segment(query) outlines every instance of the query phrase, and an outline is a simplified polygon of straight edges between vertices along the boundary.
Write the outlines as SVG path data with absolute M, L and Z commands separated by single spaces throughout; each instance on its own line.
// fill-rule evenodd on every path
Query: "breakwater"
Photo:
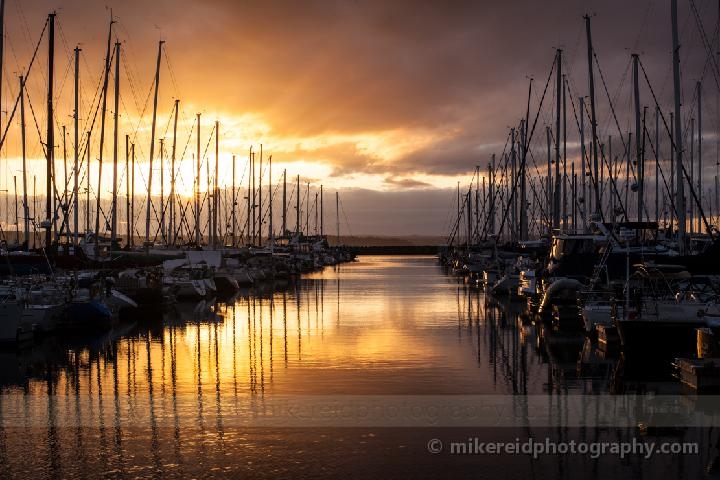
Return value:
M 349 248 L 358 255 L 434 255 L 438 253 L 438 245 L 397 245 L 379 246 L 350 246 Z

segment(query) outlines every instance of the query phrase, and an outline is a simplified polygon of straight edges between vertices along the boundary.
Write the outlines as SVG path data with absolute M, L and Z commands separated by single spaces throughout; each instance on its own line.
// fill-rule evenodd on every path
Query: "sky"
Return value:
M 97 108 L 111 11 L 114 21 L 112 42 L 121 42 L 119 129 L 119 193 L 125 190 L 125 134 L 137 149 L 136 195 L 147 190 L 153 79 L 159 39 L 164 41 L 161 59 L 156 138 L 164 138 L 165 193 L 169 192 L 168 158 L 172 141 L 173 100 L 180 99 L 177 145 L 178 192 L 192 194 L 197 113 L 201 114 L 202 191 L 207 163 L 214 163 L 214 121 L 219 121 L 219 185 L 230 186 L 233 154 L 237 159 L 237 182 L 245 182 L 249 148 L 273 158 L 273 184 L 283 171 L 329 193 L 339 190 L 349 227 L 357 235 L 443 235 L 448 227 L 448 214 L 454 211 L 457 185 L 466 190 L 477 164 L 484 175 L 492 154 L 502 155 L 509 131 L 525 114 L 529 82 L 532 77 L 531 118 L 535 117 L 557 48 L 561 48 L 572 101 L 588 94 L 587 48 L 583 15 L 591 15 L 593 41 L 600 69 L 595 68 L 599 137 L 633 130 L 630 54 L 639 54 L 661 108 L 670 113 L 673 99 L 669 0 L 608 1 L 386 1 L 316 0 L 303 1 L 163 0 L 155 1 L 5 0 L 5 50 L 2 85 L 3 130 L 17 94 L 18 75 L 25 72 L 48 13 L 56 11 L 56 127 L 67 126 L 66 155 L 73 159 L 73 48 L 81 47 L 81 132 L 87 131 L 95 117 L 91 143 L 91 178 L 94 185 L 100 156 Z M 698 18 L 710 43 L 717 37 L 718 2 L 696 0 L 679 2 L 679 13 L 684 111 L 687 118 L 696 114 L 694 83 L 703 80 L 704 179 L 708 189 L 716 171 L 718 117 L 716 63 L 708 63 Z M 29 78 L 28 169 L 44 184 L 41 138 L 45 123 L 46 44 L 44 39 Z M 4 148 L 1 187 L 12 191 L 12 176 L 21 174 L 18 118 L 13 119 Z M 545 127 L 554 125 L 554 85 L 550 83 L 532 144 L 540 165 L 545 162 Z M 101 195 L 109 196 L 111 185 L 114 65 L 111 70 Z M 577 156 L 578 131 L 569 112 L 568 161 Z M 655 111 L 650 89 L 643 82 L 640 103 Z M 156 147 L 153 193 L 159 195 L 160 155 Z M 59 139 L 55 158 L 63 158 Z M 614 117 L 607 97 L 613 98 Z

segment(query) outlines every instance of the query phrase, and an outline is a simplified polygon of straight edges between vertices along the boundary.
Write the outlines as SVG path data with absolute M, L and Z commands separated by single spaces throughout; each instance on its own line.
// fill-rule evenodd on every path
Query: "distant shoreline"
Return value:
M 437 255 L 440 246 L 446 244 L 446 238 L 441 236 L 419 235 L 397 236 L 365 235 L 359 236 L 341 236 L 339 243 L 347 246 L 355 253 L 359 255 Z M 328 235 L 328 240 L 331 246 L 337 244 L 337 237 L 333 235 Z
M 341 235 L 339 241 L 337 235 L 328 234 L 327 239 L 330 245 L 335 245 L 340 244 L 355 247 L 419 247 L 428 248 L 433 247 L 436 251 L 438 246 L 446 244 L 448 238 L 438 235 L 409 235 L 405 236 L 361 235 Z
M 348 245 L 349 248 L 355 253 L 359 255 L 436 255 L 438 252 L 438 245 L 390 245 L 356 246 Z

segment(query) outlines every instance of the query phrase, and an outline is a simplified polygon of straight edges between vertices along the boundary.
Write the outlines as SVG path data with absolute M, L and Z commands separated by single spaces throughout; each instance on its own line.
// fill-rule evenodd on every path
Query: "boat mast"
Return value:
M 592 40 L 590 22 L 590 17 L 587 15 L 585 16 L 586 26 L 588 60 L 589 78 L 590 102 L 591 116 L 591 126 L 592 136 L 591 141 L 592 149 L 591 151 L 593 163 L 593 183 L 595 196 L 594 201 L 595 213 L 601 217 L 601 209 L 599 191 L 597 184 L 599 176 L 598 165 L 598 154 L 597 129 L 594 83 L 593 52 Z
M 86 165 L 86 200 L 85 211 L 86 209 L 85 228 L 86 232 L 90 230 L 90 193 L 91 189 L 90 176 L 90 163 L 91 153 L 90 149 L 91 131 L 86 131 L 87 136 L 86 149 L 87 154 Z
M 511 213 L 510 218 L 510 233 L 509 237 L 510 241 L 514 241 L 515 239 L 518 222 L 516 205 L 517 195 L 512 194 L 512 192 L 508 192 L 508 194 L 511 198 L 507 206 Z M 511 128 L 511 157 L 510 162 L 511 166 L 510 179 L 510 185 L 513 185 L 513 190 L 516 181 L 517 157 L 517 153 L 516 133 L 515 128 Z M 507 171 L 506 176 L 507 178 Z
M 632 143 L 632 137 L 633 133 L 629 131 L 628 136 L 627 148 L 625 150 L 626 167 L 625 176 L 625 193 L 624 204 L 626 211 L 625 217 L 628 222 L 629 220 L 629 215 L 627 211 L 629 208 L 629 204 L 630 180 L 631 147 Z
M 20 86 L 20 115 L 21 137 L 22 164 L 23 170 L 22 174 L 23 190 L 23 215 L 24 221 L 23 238 L 24 250 L 27 250 L 29 243 L 29 211 L 27 189 L 27 172 L 26 157 L 25 104 L 24 98 L 25 82 L 23 75 L 19 76 Z M 19 240 L 16 241 L 20 244 Z
M 635 121 L 635 133 L 637 176 L 637 181 L 638 185 L 637 192 L 637 206 L 638 210 L 637 217 L 637 222 L 642 222 L 643 216 L 644 170 L 642 148 L 642 140 L 645 137 L 641 131 L 640 112 L 639 85 L 639 57 L 636 53 L 632 55 L 633 65 L 633 79 L 634 99 Z
M 660 213 L 660 200 L 659 177 L 659 152 L 660 148 L 659 141 L 659 107 L 660 106 L 656 105 L 655 114 L 655 220 L 659 225 Z
M 38 209 L 37 204 L 37 176 L 33 174 L 33 219 L 38 217 L 37 213 Z M 35 248 L 40 242 L 39 238 L 37 238 L 38 235 L 37 228 L 33 227 L 33 248 Z
M 273 226 L 273 203 L 272 180 L 272 155 L 270 155 L 268 160 L 269 162 L 269 170 L 268 189 L 269 221 L 268 236 L 271 249 L 274 245 Z
M 236 247 L 236 212 L 235 210 L 237 205 L 236 192 L 236 157 L 234 154 L 232 157 L 232 186 L 231 205 L 232 203 L 231 211 L 232 233 L 232 247 Z
M 2 106 L 2 71 L 4 53 L 4 18 L 5 2 L 4 0 L 0 0 L 0 107 Z M 0 128 L 2 127 L 1 114 L 2 116 L 2 108 L 0 108 Z
M 336 225 L 337 241 L 337 245 L 340 245 L 340 231 L 339 210 L 339 192 L 336 191 Z
M 62 186 L 63 188 L 62 195 L 60 199 L 60 208 L 62 209 L 63 217 L 59 233 L 62 234 L 69 225 L 67 197 L 68 193 L 67 188 L 68 183 L 67 168 L 67 154 L 66 141 L 67 137 L 66 130 L 66 126 L 62 124 L 62 139 L 63 161 L 63 182 Z M 55 200 L 57 201 L 58 197 L 56 180 L 55 183 Z M 55 231 L 57 242 L 59 239 L 57 227 Z M 54 209 L 57 215 L 57 203 Z M 55 170 L 53 173 L 55 178 L 56 175 Z
M 324 233 L 323 216 L 324 218 L 323 211 L 323 186 L 321 183 L 320 190 L 320 234 L 322 237 Z
M 491 234 L 495 234 L 495 203 L 494 199 L 495 177 L 496 159 L 495 154 L 492 154 L 492 158 L 490 166 L 488 192 L 488 203 L 489 207 L 488 211 L 489 221 L 489 231 Z
M 252 211 L 251 187 L 252 153 L 252 145 L 249 150 L 248 161 L 247 166 L 248 172 L 247 179 L 248 177 L 247 198 L 247 208 L 246 243 L 249 244 L 251 243 L 250 239 L 250 235 Z
M 695 126 L 695 119 L 691 117 L 690 120 L 689 143 L 689 158 L 688 160 L 690 173 L 689 176 L 688 184 L 691 194 L 692 193 L 694 178 L 694 148 Z M 695 207 L 692 201 L 688 206 L 689 221 L 688 226 L 689 238 L 692 238 L 694 231 L 694 223 Z
M 251 224 L 254 218 L 252 207 L 253 199 L 251 198 L 252 186 L 251 178 L 252 168 L 252 145 L 249 150 L 247 169 L 248 167 L 247 202 L 247 220 L 246 243 L 251 245 Z
M 255 187 L 256 183 L 255 174 L 255 155 L 251 148 L 250 155 L 251 177 L 250 177 L 252 181 L 251 192 L 252 201 L 251 206 L 252 228 L 251 244 L 255 245 L 256 235 L 256 218 L 255 214 L 256 202 L 256 191 Z
M 158 44 L 158 52 L 156 64 L 154 92 L 153 110 L 151 132 L 151 140 L 149 162 L 148 185 L 148 192 L 146 214 L 146 227 L 145 231 L 146 243 L 146 251 L 149 247 L 150 239 L 150 213 L 152 205 L 152 201 L 151 197 L 152 193 L 152 177 L 154 153 L 157 110 L 158 93 L 160 76 L 160 67 L 162 48 L 164 41 L 160 40 Z
M 519 172 L 520 178 L 520 235 L 519 240 L 527 240 L 527 228 L 528 222 L 526 206 L 527 206 L 526 170 L 527 153 L 529 148 L 527 137 L 527 124 L 524 119 L 521 122 L 521 140 L 523 147 L 523 156 Z
M 581 169 L 580 173 L 581 179 L 580 186 L 581 190 L 580 203 L 578 210 L 582 218 L 583 230 L 587 230 L 587 206 L 589 205 L 589 201 L 587 197 L 586 172 L 586 154 L 584 128 L 585 112 L 585 106 L 584 97 L 579 97 L 580 123 L 580 149 L 581 153 L 580 157 Z
M 214 177 L 213 202 L 213 248 L 217 250 L 218 244 L 218 214 L 220 202 L 219 195 L 219 183 L 218 179 L 219 169 L 219 121 L 216 119 L 215 126 L 215 168 Z
M 105 122 L 107 103 L 107 95 L 109 74 L 111 62 L 110 51 L 111 45 L 113 18 L 112 20 L 112 13 L 108 35 L 104 73 L 103 94 L 102 92 L 103 99 L 101 117 L 101 128 L 100 137 L 99 156 L 98 179 L 98 189 L 96 193 L 95 240 L 96 248 L 98 244 L 100 232 L 101 188 L 102 166 L 104 143 Z
M 604 205 L 603 201 L 605 188 L 608 184 L 605 179 L 605 163 L 604 159 L 606 159 L 605 150 L 605 145 L 598 141 L 599 155 L 598 159 L 599 167 L 599 177 L 596 182 L 597 187 L 599 191 L 598 197 L 598 201 L 599 209 L 602 215 L 604 215 L 603 211 Z M 610 174 L 608 178 L 611 178 Z
M 19 238 L 20 233 L 19 232 L 19 226 L 18 203 L 17 180 L 17 176 L 13 175 L 14 189 L 14 195 L 15 215 L 16 239 L 15 243 L 18 244 L 20 243 Z
M 131 187 L 130 164 L 129 134 L 128 136 L 126 133 L 125 140 L 126 173 L 126 237 L 125 246 L 129 248 L 130 244 L 131 232 Z
M 228 241 L 230 224 L 230 218 L 231 212 L 228 211 L 228 208 L 235 208 L 230 206 L 230 201 L 233 199 L 228 197 L 227 185 L 222 190 L 222 196 L 224 200 L 224 208 L 220 211 L 222 211 L 222 222 L 220 226 L 220 232 L 222 243 L 222 247 L 228 245 Z
M 170 230 L 168 242 L 169 244 L 174 246 L 176 242 L 175 217 L 175 200 L 176 202 L 175 189 L 176 174 L 175 165 L 176 157 L 177 135 L 178 112 L 179 108 L 179 99 L 175 99 L 174 111 L 173 138 L 171 160 L 171 186 L 169 204 L 169 226 Z
M 456 219 L 457 227 L 457 240 L 458 248 L 460 245 L 460 232 L 461 226 L 460 222 L 461 222 L 460 199 L 460 183 L 458 180 L 456 188 L 456 194 L 457 200 L 456 207 L 457 221 Z
M 702 112 L 702 105 L 701 101 L 702 95 L 702 90 L 701 83 L 699 80 L 696 84 L 697 92 L 697 97 L 698 135 L 698 152 L 697 156 L 698 160 L 698 179 L 697 177 L 698 204 L 700 210 L 697 221 L 697 231 L 702 232 Z
M 612 145 L 612 135 L 608 135 L 608 153 L 606 157 L 604 157 L 604 152 L 602 157 L 607 159 L 609 173 L 608 177 L 610 192 L 610 201 L 608 207 L 611 213 L 610 213 L 613 223 L 615 219 L 616 197 L 617 194 L 615 174 L 616 170 L 613 160 Z
M 472 213 L 473 209 L 472 200 L 472 184 L 466 195 L 467 210 L 466 214 L 467 220 L 467 227 L 466 248 L 469 250 L 471 242 L 472 226 Z
M 207 218 L 206 222 L 208 235 L 206 244 L 212 248 L 213 244 L 213 236 L 212 213 L 212 201 L 213 193 L 211 185 L 210 163 L 209 158 L 206 164 L 206 190 L 207 212 Z M 214 132 L 211 129 L 211 139 Z
M 130 208 L 130 230 L 131 234 L 128 240 L 130 245 L 134 247 L 134 236 L 136 231 L 134 226 L 135 216 L 135 180 L 134 182 L 135 174 L 135 145 L 133 142 L 131 145 L 131 167 L 132 179 L 131 183 Z
M 196 173 L 194 185 L 195 215 L 195 240 L 196 246 L 200 246 L 200 204 L 199 200 L 200 196 L 200 147 L 200 129 L 201 125 L 200 122 L 201 114 L 197 112 L 197 141 L 196 164 Z
M 49 249 L 51 245 L 51 227 L 54 216 L 52 209 L 53 190 L 52 187 L 52 174 L 54 159 L 54 131 L 53 94 L 54 72 L 54 28 L 55 12 L 48 15 L 49 28 L 48 32 L 48 82 L 47 105 L 47 130 L 46 153 L 47 157 L 46 172 L 46 209 L 48 221 L 46 228 L 45 248 Z
M 578 226 L 577 217 L 578 204 L 577 197 L 578 199 L 577 188 L 577 176 L 575 172 L 575 164 L 574 160 L 571 164 L 571 179 L 572 183 L 571 188 L 571 199 L 572 197 L 571 211 L 573 231 L 577 231 L 577 224 Z
M 4 7 L 5 3 L 4 0 L 0 0 L 0 128 L 2 128 L 2 107 L 2 77 L 4 45 Z M 6 188 L 5 203 L 6 216 L 5 219 L 7 223 L 9 211 L 8 202 L 9 192 Z
M 684 192 L 683 169 L 682 127 L 681 123 L 680 100 L 680 62 L 677 17 L 677 0 L 671 0 L 671 17 L 673 49 L 673 68 L 674 90 L 674 119 L 675 123 L 674 142 L 676 158 L 676 208 L 678 216 L 678 238 L 679 252 L 681 255 L 685 253 L 685 241 L 686 225 Z
M 650 221 L 650 216 L 647 207 L 647 203 L 645 200 L 645 165 L 646 143 L 649 139 L 649 133 L 647 127 L 647 115 L 648 107 L 643 105 L 641 126 L 643 138 L 642 139 L 640 151 L 641 156 L 638 162 L 640 166 L 640 182 L 641 197 L 643 205 L 641 211 L 644 216 L 646 221 Z
M 263 160 L 263 146 L 264 145 L 260 144 L 260 153 L 259 174 L 258 183 L 259 181 L 259 186 L 257 190 L 258 200 L 257 198 L 258 212 L 257 229 L 258 245 L 262 247 L 262 216 L 263 218 L 262 209 L 262 182 L 263 172 L 262 168 Z
M 567 82 L 565 74 L 563 74 L 562 106 L 563 122 L 563 166 L 562 189 L 562 221 L 563 231 L 567 231 L 568 225 L 567 196 L 568 179 L 567 170 L 567 113 L 566 102 Z
M 555 170 L 553 206 L 553 222 L 552 226 L 554 230 L 560 229 L 561 206 L 561 187 L 560 164 L 561 113 L 563 85 L 562 81 L 563 77 L 562 72 L 562 49 L 557 49 L 557 56 L 556 87 L 556 113 L 555 146 Z
M 167 246 L 167 239 L 165 217 L 164 183 L 164 138 L 160 138 L 160 175 L 160 233 L 163 241 Z
M 547 174 L 545 190 L 546 191 L 547 213 L 546 212 L 548 234 L 552 233 L 554 218 L 554 202 L 552 178 L 552 164 L 551 141 L 551 128 L 548 124 L 546 128 L 547 163 Z
M 668 176 L 670 177 L 670 188 L 669 199 L 670 209 L 669 207 L 670 215 L 670 233 L 674 232 L 674 224 L 676 215 L 675 206 L 675 191 L 676 193 L 675 185 L 676 181 L 675 166 L 675 152 L 676 144 L 674 138 L 675 127 L 674 120 L 674 112 L 670 112 L 670 141 L 671 145 L 670 160 L 670 172 Z
M 74 51 L 75 55 L 74 98 L 74 112 L 73 116 L 74 124 L 74 168 L 73 205 L 74 241 L 74 245 L 78 245 L 79 241 L 78 235 L 79 229 L 79 201 L 78 197 L 79 193 L 79 108 L 79 57 L 81 49 L 77 45 Z
M 475 200 L 476 204 L 475 227 L 475 234 L 474 243 L 479 244 L 480 240 L 479 219 L 480 209 L 481 211 L 480 202 L 481 197 L 482 199 L 482 210 L 486 212 L 487 205 L 488 205 L 486 193 L 486 178 L 487 177 L 483 176 L 482 181 L 482 194 L 480 194 L 480 189 L 476 187 L 476 195 Z
M 113 153 L 113 183 L 112 198 L 111 221 L 111 248 L 116 248 L 117 242 L 117 187 L 118 165 L 118 112 L 119 108 L 120 68 L 120 42 L 115 42 L 115 74 L 114 97 L 114 116 Z
M 283 174 L 283 192 L 282 201 L 283 205 L 282 212 L 282 236 L 286 235 L 287 229 L 286 216 L 287 204 L 286 206 L 287 196 L 287 188 L 286 173 L 286 169 L 284 169 Z
M 477 242 L 476 241 L 475 237 L 478 232 L 479 221 L 480 201 L 480 185 L 479 181 L 480 177 L 479 171 L 481 166 L 476 165 L 476 178 L 478 179 L 478 183 L 475 190 L 475 209 L 474 214 L 475 224 L 473 234 L 473 243 Z M 484 194 L 484 186 L 485 178 L 483 175 L 483 196 Z
M 299 238 L 301 230 L 300 221 L 300 177 L 301 176 L 297 175 L 296 196 L 296 234 Z
M 529 84 L 525 119 L 521 121 L 521 139 L 523 147 L 522 154 L 522 158 L 519 175 L 520 175 L 520 240 L 527 240 L 528 230 L 527 203 L 527 181 L 526 177 L 527 167 L 527 155 L 529 148 L 529 143 L 528 134 L 530 102 L 532 91 L 532 86 L 533 80 L 531 77 Z

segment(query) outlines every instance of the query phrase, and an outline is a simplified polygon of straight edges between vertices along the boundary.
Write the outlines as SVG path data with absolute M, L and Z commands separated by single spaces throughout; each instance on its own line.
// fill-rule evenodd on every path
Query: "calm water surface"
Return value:
M 402 428 L 391 415 L 386 422 L 353 423 L 315 411 L 310 419 L 300 407 L 338 400 L 356 405 L 372 398 L 424 400 L 430 396 L 501 395 L 544 395 L 561 400 L 569 395 L 646 390 L 674 384 L 623 379 L 613 355 L 602 355 L 584 336 L 552 336 L 523 321 L 522 306 L 489 301 L 482 293 L 444 274 L 433 257 L 361 257 L 359 262 L 326 269 L 289 284 L 243 292 L 235 298 L 217 303 L 179 304 L 169 312 L 143 316 L 100 337 L 81 339 L 50 339 L 30 350 L 0 352 L 1 373 L 0 478 L 156 478 L 299 477 L 437 478 L 449 476 L 480 478 L 577 478 L 579 472 L 589 478 L 652 478 L 669 473 L 673 478 L 703 478 L 717 461 L 718 430 L 711 428 L 677 428 L 649 434 L 636 428 L 452 427 L 413 423 Z M 427 451 L 430 439 L 465 442 L 477 436 L 482 441 L 522 441 L 531 437 L 540 441 L 678 441 L 699 443 L 698 454 L 623 458 L 556 455 L 539 456 L 434 454 Z

